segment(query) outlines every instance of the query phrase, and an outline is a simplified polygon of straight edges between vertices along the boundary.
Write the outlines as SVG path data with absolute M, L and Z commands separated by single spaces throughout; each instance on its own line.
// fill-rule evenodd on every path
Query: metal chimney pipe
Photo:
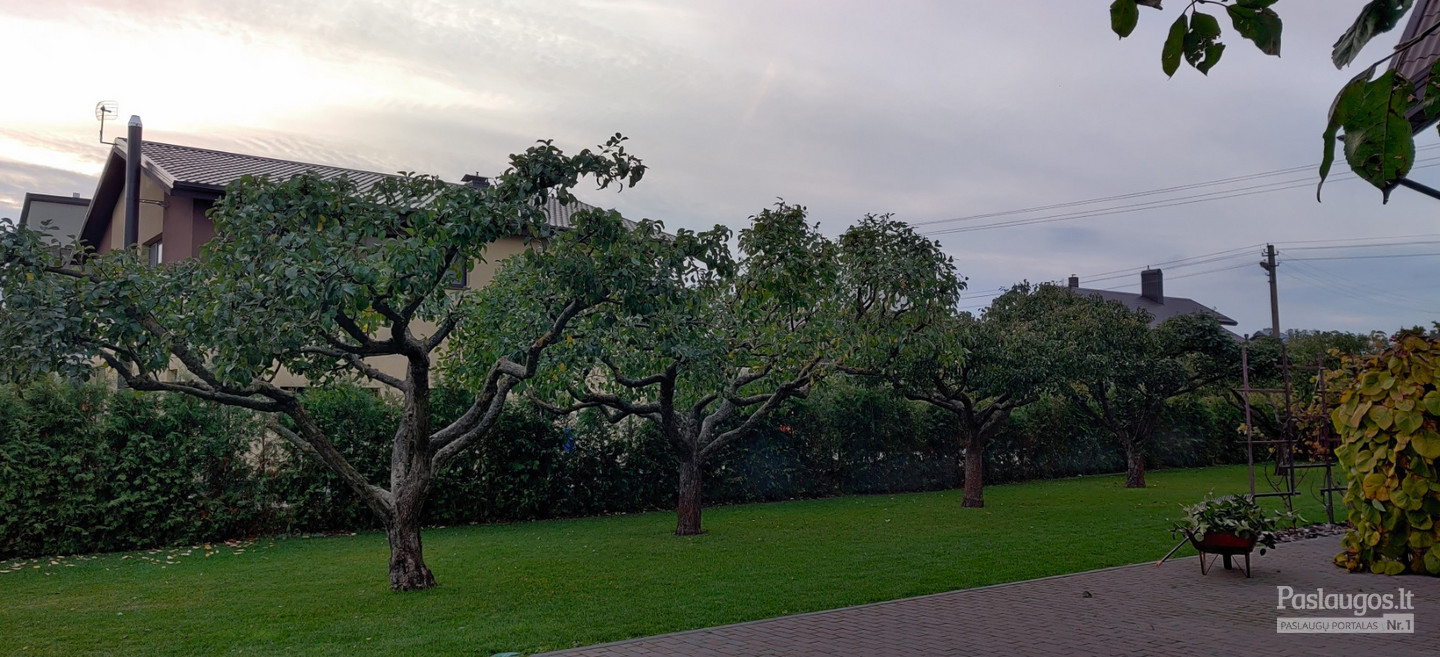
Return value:
M 139 115 L 133 115 L 129 118 L 126 149 L 124 224 L 124 248 L 132 248 L 138 240 L 140 181 L 140 174 L 142 151 L 142 123 Z

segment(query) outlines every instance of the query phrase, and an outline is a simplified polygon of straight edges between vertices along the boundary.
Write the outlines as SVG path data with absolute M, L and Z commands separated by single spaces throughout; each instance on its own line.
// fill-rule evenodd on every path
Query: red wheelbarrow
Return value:
M 1244 537 L 1231 533 L 1208 533 L 1198 538 L 1193 534 L 1188 534 L 1190 542 L 1199 554 L 1202 575 L 1208 574 L 1208 569 L 1213 561 L 1213 554 L 1223 557 L 1223 565 L 1226 570 L 1232 569 L 1232 557 L 1243 555 L 1245 560 L 1244 572 L 1247 578 L 1251 577 L 1250 555 L 1257 542 L 1256 536 Z

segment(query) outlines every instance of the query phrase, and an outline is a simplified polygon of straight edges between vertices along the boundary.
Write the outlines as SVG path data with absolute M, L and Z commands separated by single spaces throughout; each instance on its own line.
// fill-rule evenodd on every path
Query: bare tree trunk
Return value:
M 983 460 L 984 442 L 978 437 L 972 437 L 967 440 L 964 452 L 964 494 L 962 504 L 962 508 L 983 508 Z
M 701 501 L 702 485 L 699 455 L 692 455 L 681 461 L 678 493 L 677 522 L 676 535 L 681 536 L 697 535 L 702 533 L 701 522 Z
M 1125 438 L 1123 442 L 1126 454 L 1127 469 L 1126 488 L 1145 488 L 1145 464 L 1143 450 L 1134 438 Z
M 435 587 L 436 583 L 433 575 L 423 560 L 421 539 L 419 509 L 399 509 L 393 519 L 386 523 L 386 531 L 391 551 L 389 568 L 391 589 L 395 591 L 423 590 Z

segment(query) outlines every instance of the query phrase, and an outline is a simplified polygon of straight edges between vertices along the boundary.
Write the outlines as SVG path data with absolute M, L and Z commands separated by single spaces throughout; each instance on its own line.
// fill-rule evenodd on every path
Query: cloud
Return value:
M 275 0 L 82 0 L 15 4 L 0 10 L 0 56 L 30 64 L 13 68 L 15 87 L 37 91 L 1 111 L 0 153 L 63 173 L 7 183 L 10 198 L 24 185 L 64 188 L 75 175 L 96 173 L 106 147 L 95 145 L 90 109 L 101 96 L 120 100 L 122 114 L 141 113 L 153 139 L 376 171 L 414 170 L 454 178 L 467 172 L 498 173 L 512 154 L 546 137 L 573 151 L 620 131 L 651 168 L 641 186 L 621 194 L 585 194 L 585 199 L 678 227 L 735 226 L 779 197 L 803 205 L 831 236 L 867 212 L 894 212 L 903 220 L 931 222 L 1235 178 L 1215 191 L 1306 178 L 1311 168 L 1281 178 L 1248 176 L 1316 162 L 1329 99 L 1355 71 L 1336 71 L 1327 63 L 1330 44 L 1355 16 L 1355 2 L 1316 0 L 1285 10 L 1285 59 L 1265 57 L 1233 37 L 1223 62 L 1206 78 L 1186 68 L 1169 80 L 1160 72 L 1159 53 L 1172 12 L 1146 12 L 1131 39 L 1114 40 L 1103 4 L 1073 2 L 915 3 L 724 1 L 673 2 L 368 0 L 300 4 Z M 1301 188 L 1023 226 L 938 235 L 976 290 L 1109 272 L 1275 241 L 1283 249 L 1312 240 L 1426 233 L 1434 202 L 1398 192 L 1388 206 L 1364 183 L 1335 181 L 1320 205 L 1304 180 Z M 1375 312 L 1350 312 L 1368 301 L 1296 282 L 1284 293 L 1286 325 L 1325 328 L 1414 324 L 1436 300 L 1416 291 L 1412 309 L 1374 304 Z M 1167 287 L 1256 326 L 1268 325 L 1268 295 L 1257 267 L 1211 272 L 1204 266 L 1167 268 Z M 1396 262 L 1377 261 L 1348 275 L 1384 291 L 1415 271 Z M 1379 57 L 1394 41 L 1381 36 L 1365 55 Z M 976 220 L 928 225 L 927 230 L 987 223 Z M 1114 209 L 1129 201 L 1115 200 L 1075 209 Z M 1000 213 L 993 221 L 1044 216 Z M 1239 256 L 1208 269 L 1245 263 Z
M 88 199 L 97 182 L 96 178 L 68 171 L 0 158 L 0 218 L 19 219 L 25 194 L 30 192 L 66 196 L 76 193 Z

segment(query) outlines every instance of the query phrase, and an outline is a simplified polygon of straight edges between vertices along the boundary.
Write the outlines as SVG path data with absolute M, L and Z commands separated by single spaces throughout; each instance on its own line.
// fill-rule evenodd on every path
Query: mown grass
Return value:
M 1148 490 L 1126 490 L 1120 476 L 1100 476 L 989 487 L 986 509 L 962 509 L 960 491 L 825 499 L 709 509 L 705 515 L 706 535 L 688 538 L 673 537 L 673 514 L 663 513 L 429 530 L 425 535 L 426 558 L 442 585 L 430 592 L 397 594 L 388 591 L 384 535 L 258 541 L 254 544 L 2 563 L 0 578 L 0 655 L 435 654 L 488 655 L 503 651 L 533 652 L 1159 559 L 1175 542 L 1167 530 L 1181 503 L 1192 503 L 1211 491 L 1221 494 L 1248 490 L 1244 466 L 1151 472 Z M 1309 520 L 1324 520 L 1317 498 L 1307 494 L 1297 505 Z

